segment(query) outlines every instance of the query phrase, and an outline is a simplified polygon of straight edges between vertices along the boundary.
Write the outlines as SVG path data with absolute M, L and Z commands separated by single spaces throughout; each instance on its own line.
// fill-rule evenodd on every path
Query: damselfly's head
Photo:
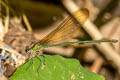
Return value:
M 28 46 L 25 47 L 25 52 L 28 52 L 32 49 Z

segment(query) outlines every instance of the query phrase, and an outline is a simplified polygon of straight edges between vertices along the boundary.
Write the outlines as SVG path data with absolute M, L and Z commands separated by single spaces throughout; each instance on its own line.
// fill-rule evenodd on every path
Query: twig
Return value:
M 9 24 L 9 7 L 1 0 L 0 3 L 6 8 L 6 12 L 5 23 L 5 29 L 4 27 L 5 33 L 7 33 Z
M 32 28 L 28 20 L 26 15 L 25 14 L 25 13 L 22 14 L 23 20 L 24 22 L 28 30 L 28 31 L 32 32 Z
M 5 24 L 5 33 L 9 32 L 8 31 L 9 21 L 9 9 L 10 8 L 6 7 L 6 11 Z
M 86 32 L 90 35 L 93 40 L 99 40 L 105 38 L 103 36 L 98 29 L 96 25 L 94 25 L 88 18 L 85 23 L 81 22 L 80 17 L 81 16 L 78 17 L 79 14 L 75 12 L 79 12 L 80 14 L 80 10 L 78 6 L 71 0 L 61 0 L 61 1 L 64 6 L 68 11 L 70 14 L 74 16 L 74 18 L 79 22 L 77 23 L 84 25 L 82 26 Z M 108 61 L 112 61 L 111 62 L 113 65 L 114 66 L 116 67 L 119 73 L 120 73 L 120 56 L 112 47 L 109 43 L 100 43 L 100 44 L 95 46 L 101 51 Z M 84 13 L 82 16 L 85 15 Z
M 93 72 L 98 73 L 104 61 L 102 57 L 98 57 L 94 62 L 92 65 L 91 69 L 89 69 Z
M 5 37 L 4 36 L 6 32 L 7 34 L 9 23 L 9 7 L 1 0 L 0 3 L 1 5 L 5 7 L 6 11 L 6 16 L 4 21 L 5 23 L 5 24 L 4 26 L 1 19 L 1 22 L 0 22 L 2 26 L 0 27 L 4 27 L 0 29 L 4 31 L 3 32 L 2 34 L 3 34 L 1 38 Z M 4 39 L 0 39 L 2 40 Z
M 2 24 L 2 19 L 0 17 L 0 40 L 3 41 L 3 38 L 5 34 L 4 29 L 3 22 Z

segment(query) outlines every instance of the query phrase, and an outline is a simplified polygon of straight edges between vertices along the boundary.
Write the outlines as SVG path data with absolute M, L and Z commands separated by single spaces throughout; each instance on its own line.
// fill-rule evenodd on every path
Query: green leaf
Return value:
M 45 65 L 43 65 L 37 57 L 33 57 L 34 61 L 32 65 L 30 65 L 32 61 L 32 59 L 28 61 L 28 62 L 23 65 L 19 67 L 18 68 L 14 74 L 10 78 L 10 80 L 104 80 L 104 77 L 100 75 L 96 74 L 92 72 L 90 72 L 86 70 L 80 65 L 79 61 L 75 59 L 65 58 L 62 57 L 57 55 L 53 56 L 48 55 L 44 55 L 45 57 Z M 44 62 L 44 60 L 43 56 L 38 57 Z

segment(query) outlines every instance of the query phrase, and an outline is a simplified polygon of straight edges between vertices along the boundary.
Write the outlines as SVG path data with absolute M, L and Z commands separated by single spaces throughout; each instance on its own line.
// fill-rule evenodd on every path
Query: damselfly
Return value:
M 65 21 L 64 20 L 62 24 L 61 24 L 54 30 L 40 41 L 36 43 L 30 47 L 27 46 L 26 49 L 26 51 L 31 51 L 31 49 L 33 53 L 34 52 L 41 50 L 40 49 L 46 48 L 59 46 L 63 46 L 71 44 L 79 44 L 83 43 L 81 44 L 86 43 L 93 43 L 108 42 L 117 42 L 117 40 L 93 40 L 79 41 L 71 42 L 67 42 L 67 40 L 71 39 L 74 34 L 78 29 L 79 31 L 79 26 L 77 26 L 72 18 L 68 17 Z M 82 24 L 87 20 L 89 16 L 88 11 L 87 9 L 81 9 L 82 14 L 86 14 L 86 16 L 81 15 L 78 17 L 80 17 L 82 21 L 80 22 L 84 22 Z

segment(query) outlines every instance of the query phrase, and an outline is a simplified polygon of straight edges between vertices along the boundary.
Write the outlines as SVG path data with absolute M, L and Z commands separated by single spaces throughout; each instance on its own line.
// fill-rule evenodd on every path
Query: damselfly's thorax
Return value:
M 38 41 L 37 43 L 33 44 L 30 46 L 26 46 L 25 51 L 28 52 L 35 52 L 41 49 L 42 47 Z

